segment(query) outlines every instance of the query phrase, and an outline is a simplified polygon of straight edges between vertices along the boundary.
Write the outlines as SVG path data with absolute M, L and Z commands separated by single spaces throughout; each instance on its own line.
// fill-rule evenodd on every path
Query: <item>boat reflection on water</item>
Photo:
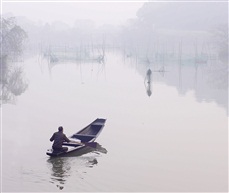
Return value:
M 61 190 L 64 188 L 64 185 L 67 179 L 70 175 L 69 172 L 71 168 L 68 159 L 62 157 L 58 157 L 56 158 L 50 159 L 49 158 L 48 163 L 50 163 L 52 167 L 51 168 L 51 177 L 50 182 L 54 184 Z
M 98 164 L 97 155 L 101 153 L 106 154 L 107 150 L 103 148 L 99 143 L 96 148 L 86 147 L 78 151 L 71 153 L 71 154 L 60 157 L 52 157 L 47 160 L 48 166 L 50 168 L 51 172 L 50 183 L 54 184 L 57 188 L 61 190 L 64 189 L 64 185 L 65 185 L 68 178 L 72 175 L 76 175 L 80 178 L 82 179 L 82 173 L 84 173 L 85 173 L 83 168 L 92 168 L 96 165 Z M 82 156 L 89 153 L 92 155 L 88 156 Z M 80 170 L 83 169 L 81 173 Z

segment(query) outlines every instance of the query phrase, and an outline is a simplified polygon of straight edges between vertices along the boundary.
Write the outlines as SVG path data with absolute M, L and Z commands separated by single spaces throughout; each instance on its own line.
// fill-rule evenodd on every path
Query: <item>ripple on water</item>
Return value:
M 92 153 L 88 153 L 88 154 L 76 157 L 63 157 L 49 158 L 47 161 L 47 166 L 50 172 L 49 175 L 49 183 L 54 184 L 57 188 L 61 190 L 65 188 L 65 186 L 69 183 L 73 184 L 77 186 L 77 188 L 83 189 L 85 182 L 84 182 L 88 177 L 89 173 L 87 169 L 95 167 L 98 163 L 98 162 L 97 158 L 101 155 L 100 154 Z

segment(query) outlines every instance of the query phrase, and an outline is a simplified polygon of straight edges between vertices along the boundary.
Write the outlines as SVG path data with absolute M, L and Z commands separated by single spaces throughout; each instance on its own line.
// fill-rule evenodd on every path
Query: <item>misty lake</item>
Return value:
M 227 88 L 220 86 L 221 74 L 213 68 L 217 65 L 221 66 L 218 59 L 203 63 L 181 62 L 174 60 L 168 61 L 162 65 L 151 61 L 143 61 L 120 51 L 111 50 L 106 52 L 104 62 L 83 62 L 65 61 L 51 62 L 39 54 L 24 59 L 24 63 L 19 63 L 23 68 L 24 78 L 28 84 L 27 90 L 13 101 L 2 106 L 2 192 L 134 192 L 214 192 L 227 191 L 227 144 Z M 97 140 L 104 151 L 92 150 L 82 155 L 74 157 L 63 157 L 51 159 L 46 155 L 46 151 L 52 145 L 49 139 L 61 124 L 64 128 L 65 135 L 70 136 L 97 118 L 107 118 L 106 125 Z

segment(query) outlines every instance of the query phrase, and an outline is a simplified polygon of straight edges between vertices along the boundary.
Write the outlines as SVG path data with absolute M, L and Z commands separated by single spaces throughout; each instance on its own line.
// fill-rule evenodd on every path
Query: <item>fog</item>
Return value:
M 32 2 L 8 2 L 4 1 L 2 4 L 3 18 L 8 18 L 15 17 L 15 25 L 20 26 L 23 31 L 27 35 L 24 42 L 18 38 L 12 37 L 3 47 L 4 64 L 6 59 L 14 61 L 22 61 L 25 59 L 39 54 L 51 63 L 72 62 L 92 62 L 105 63 L 107 53 L 111 51 L 117 51 L 121 52 L 125 60 L 130 60 L 138 64 L 136 68 L 139 74 L 144 77 L 147 70 L 161 71 L 166 72 L 170 67 L 172 72 L 177 69 L 173 64 L 174 62 L 179 65 L 178 69 L 178 74 L 169 73 L 167 77 L 159 80 L 178 89 L 181 94 L 186 94 L 189 90 L 194 90 L 198 101 L 213 100 L 227 109 L 227 94 L 223 94 L 213 93 L 207 89 L 205 94 L 200 94 L 196 86 L 191 83 L 197 81 L 189 78 L 193 72 L 195 78 L 198 74 L 199 65 L 212 65 L 205 67 L 210 75 L 208 79 L 210 87 L 227 89 L 228 45 L 228 2 L 222 2 L 147 2 L 52 2 L 46 3 Z M 190 65 L 195 68 L 194 72 L 187 69 L 187 75 L 182 79 L 187 78 L 186 84 L 177 85 L 176 78 Z M 22 86 L 23 93 L 27 86 Z M 15 74 L 12 70 L 11 74 Z
M 4 1 L 2 4 L 3 18 L 8 19 L 15 17 L 15 26 L 20 26 L 11 33 L 10 28 L 3 29 L 3 34 L 6 33 L 6 44 L 2 43 L 3 63 L 11 61 L 22 61 L 25 59 L 39 54 L 51 63 L 70 62 L 91 62 L 106 63 L 106 53 L 113 51 L 117 51 L 121 52 L 125 60 L 131 60 L 138 64 L 136 68 L 139 74 L 143 77 L 148 69 L 156 71 L 167 71 L 170 67 L 172 72 L 176 67 L 172 65 L 175 61 L 179 66 L 178 76 L 181 72 L 190 65 L 195 68 L 194 76 L 198 76 L 198 69 L 199 65 L 212 64 L 206 68 L 210 76 L 209 80 L 211 87 L 227 89 L 228 45 L 228 2 L 222 2 L 139 2 L 52 2 L 46 3 L 32 2 L 8 2 Z M 191 90 L 197 92 L 197 101 L 214 100 L 220 105 L 227 109 L 227 95 L 220 95 L 217 93 L 209 93 L 208 89 L 205 94 L 198 94 L 198 90 L 192 83 L 194 80 L 187 78 L 186 84 L 182 85 L 182 89 L 176 83 L 176 78 L 177 74 L 170 73 L 169 77 L 158 80 L 170 85 L 177 87 L 180 93 L 184 94 Z M 185 78 L 191 75 L 192 70 L 187 70 Z M 4 69 L 13 69 L 4 64 Z M 9 72 L 5 70 L 8 74 L 14 74 L 14 71 Z M 23 86 L 21 90 L 24 91 L 27 86 Z M 22 32 L 18 33 L 20 28 Z M 21 72 L 16 69 L 16 72 Z M 15 38 L 17 34 L 19 37 Z
M 3 13 L 13 13 L 14 16 L 24 16 L 28 18 L 34 22 L 39 22 L 44 23 L 49 22 L 49 23 L 57 21 L 61 21 L 73 27 L 75 20 L 93 20 L 97 26 L 106 24 L 119 25 L 125 23 L 127 19 L 136 17 L 136 13 L 139 8 L 144 4 L 140 2 L 131 2 L 127 3 L 125 2 L 121 3 L 113 2 L 79 2 L 67 3 L 63 2 L 43 3 L 8 3 L 4 2 L 3 5 Z
M 2 133 L 3 191 L 8 192 L 22 191 L 33 192 L 37 191 L 54 192 L 63 190 L 71 192 L 106 192 L 110 191 L 119 192 L 226 192 L 228 188 L 228 130 L 227 126 L 228 120 L 228 2 L 183 1 L 153 2 L 112 1 L 108 2 L 49 2 L 27 1 L 19 2 L 15 1 L 2 2 L 1 80 L 2 93 L 1 100 L 4 114 Z M 107 124 L 98 141 L 107 150 L 105 155 L 94 150 L 79 157 L 58 159 L 51 161 L 46 157 L 45 150 L 50 145 L 49 136 L 59 124 L 64 125 L 68 134 L 75 133 L 78 128 L 96 117 L 107 118 Z M 93 166 L 87 164 L 96 162 Z
M 123 46 L 131 52 L 138 47 L 138 54 L 146 54 L 151 52 L 155 52 L 155 46 L 158 45 L 166 44 L 167 49 L 173 49 L 175 43 L 182 42 L 185 47 L 194 43 L 200 45 L 207 42 L 216 45 L 219 52 L 224 52 L 227 47 L 227 39 L 225 35 L 225 30 L 227 30 L 228 17 L 228 8 L 226 2 L 169 2 L 165 3 L 139 2 L 76 2 L 72 3 L 56 2 L 48 3 L 28 2 L 22 2 L 18 3 L 14 2 L 3 2 L 3 17 L 7 18 L 12 17 L 16 17 L 17 24 L 23 28 L 28 35 L 27 44 L 31 46 L 37 43 L 49 45 L 66 45 L 75 46 L 81 44 L 106 44 L 106 46 Z M 192 47 L 193 52 L 196 50 Z

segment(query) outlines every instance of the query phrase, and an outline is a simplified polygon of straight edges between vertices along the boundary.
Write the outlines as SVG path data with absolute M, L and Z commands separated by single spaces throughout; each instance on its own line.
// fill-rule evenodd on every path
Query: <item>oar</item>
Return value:
M 96 142 L 80 142 L 72 141 L 68 143 L 64 142 L 63 145 L 71 146 L 75 146 L 73 147 L 80 145 L 88 146 L 89 147 L 96 148 L 98 143 Z
M 82 142 L 80 143 L 86 146 L 92 147 L 93 148 L 97 148 L 97 144 L 99 143 L 95 142 L 88 142 L 82 143 Z

